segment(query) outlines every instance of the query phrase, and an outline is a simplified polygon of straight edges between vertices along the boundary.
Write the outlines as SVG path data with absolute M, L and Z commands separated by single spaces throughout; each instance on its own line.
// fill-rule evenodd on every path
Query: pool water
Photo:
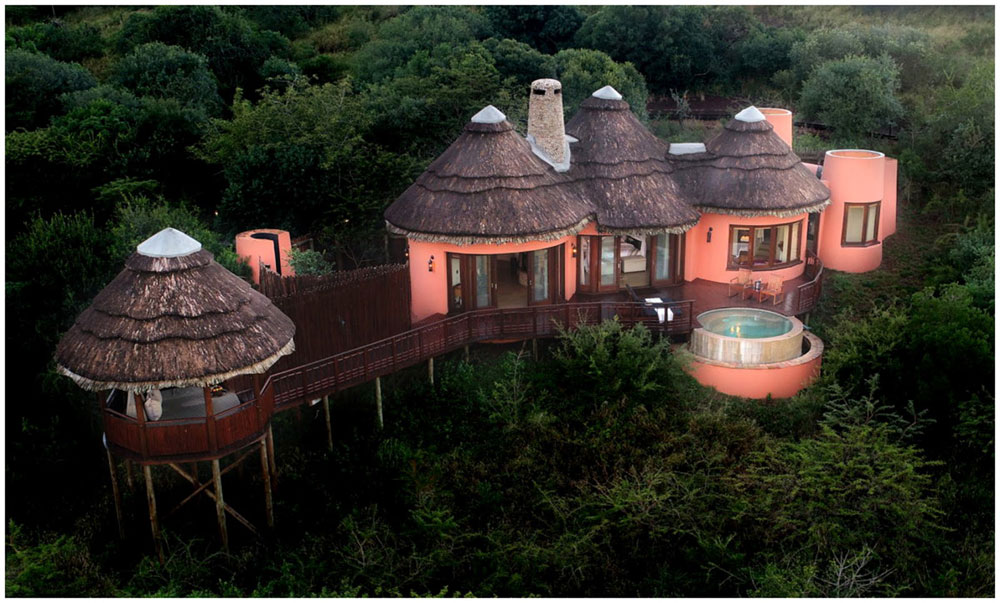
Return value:
M 751 339 L 776 337 L 789 332 L 792 328 L 792 322 L 787 318 L 777 313 L 764 310 L 727 308 L 709 311 L 699 315 L 698 320 L 704 329 L 715 334 L 736 338 Z

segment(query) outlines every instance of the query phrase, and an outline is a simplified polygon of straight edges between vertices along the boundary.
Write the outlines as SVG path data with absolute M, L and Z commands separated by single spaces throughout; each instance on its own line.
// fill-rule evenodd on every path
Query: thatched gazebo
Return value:
M 251 391 L 226 392 L 220 384 L 239 375 L 263 373 L 281 357 L 294 351 L 295 325 L 264 296 L 213 260 L 213 256 L 197 241 L 176 229 L 166 228 L 140 244 L 116 278 L 99 293 L 61 340 L 55 354 L 57 370 L 85 389 L 97 392 L 112 390 L 112 396 L 98 398 L 104 420 L 106 442 L 117 504 L 117 482 L 112 454 L 143 464 L 155 541 L 160 548 L 150 465 L 166 463 L 203 491 L 195 470 L 191 476 L 179 468 L 177 462 L 211 461 L 217 510 L 224 544 L 228 547 L 224 512 L 246 522 L 223 502 L 219 459 L 259 442 L 266 489 L 268 520 L 270 524 L 270 451 L 273 457 L 273 444 L 269 435 L 273 401 L 273 388 L 262 391 L 258 377 Z
M 683 233 L 698 222 L 699 214 L 684 200 L 684 193 L 670 175 L 673 169 L 665 160 L 667 146 L 640 123 L 620 94 L 609 85 L 595 92 L 582 103 L 578 112 L 566 125 L 567 132 L 580 141 L 573 145 L 573 178 L 583 183 L 588 198 L 597 207 L 597 221 L 602 232 L 634 234 Z
M 692 205 L 704 212 L 751 217 L 766 216 L 784 217 L 821 211 L 829 204 L 830 192 L 801 161 L 788 145 L 774 132 L 773 127 L 758 109 L 750 107 L 738 113 L 725 127 L 723 131 L 704 145 L 671 144 L 666 160 L 675 168 L 674 175 Z
M 595 208 L 582 198 L 572 180 L 552 167 L 533 153 L 530 143 L 516 133 L 504 114 L 491 105 L 476 114 L 466 126 L 464 131 L 384 213 L 389 231 L 417 241 L 444 242 L 462 245 L 481 243 L 497 244 L 555 240 L 577 232 L 593 217 Z

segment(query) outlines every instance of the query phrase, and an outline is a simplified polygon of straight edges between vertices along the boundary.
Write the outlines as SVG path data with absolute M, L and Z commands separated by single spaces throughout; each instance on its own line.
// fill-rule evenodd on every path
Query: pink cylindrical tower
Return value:
M 790 147 L 792 147 L 793 121 L 793 115 L 790 110 L 779 108 L 760 108 L 759 110 L 774 129 L 774 132 Z
M 260 264 L 263 263 L 282 276 L 293 276 L 295 272 L 290 263 L 291 238 L 288 231 L 273 229 L 256 229 L 236 234 L 235 243 L 237 255 L 247 261 L 251 267 L 253 282 L 258 285 L 260 281 Z
M 856 273 L 873 270 L 880 265 L 882 257 L 882 231 L 881 226 L 885 188 L 885 173 L 886 163 L 884 154 L 875 151 L 852 149 L 830 150 L 825 154 L 822 177 L 831 192 L 831 204 L 822 214 L 818 254 L 825 266 L 831 269 Z

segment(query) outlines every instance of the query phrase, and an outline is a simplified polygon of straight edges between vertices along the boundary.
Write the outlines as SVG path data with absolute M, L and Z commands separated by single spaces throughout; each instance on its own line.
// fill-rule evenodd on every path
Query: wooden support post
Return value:
M 327 443 L 328 451 L 332 452 L 333 448 L 332 428 L 331 421 L 331 416 L 329 396 L 324 396 L 322 401 L 327 438 Z
M 211 462 L 214 486 L 217 517 L 221 537 L 224 550 L 228 553 L 229 549 L 228 536 L 226 524 L 225 509 L 223 494 L 219 460 L 214 458 Z
M 428 374 L 430 385 L 433 386 L 434 384 L 434 360 L 433 356 L 428 359 Z
M 465 345 L 463 349 L 464 359 L 465 363 L 469 363 L 470 359 L 470 350 L 469 345 Z
M 382 390 L 380 377 L 376 377 L 375 382 L 375 394 L 377 418 L 377 423 L 379 430 L 384 427 L 382 403 Z M 433 383 L 433 376 L 430 381 Z
M 269 528 L 274 528 L 273 506 L 270 475 L 270 470 L 268 462 L 267 447 L 266 440 L 262 440 L 260 444 L 260 451 L 262 478 L 263 479 L 265 494 L 265 508 L 267 524 Z
M 270 423 L 268 426 L 266 439 L 267 443 L 268 460 L 270 468 L 272 482 L 276 483 L 277 479 L 276 461 L 272 426 Z
M 126 477 L 126 484 L 130 491 L 132 491 L 134 487 L 133 481 L 132 470 L 132 462 L 126 458 L 124 461 Z
M 190 469 L 192 477 L 195 479 L 195 483 L 197 486 L 200 482 L 198 466 L 197 462 L 190 462 Z
M 155 495 L 151 472 L 151 467 L 148 465 L 143 465 L 143 472 L 145 480 L 148 507 L 154 546 L 157 556 L 161 565 L 165 563 L 165 559 L 157 514 Z
M 106 449 L 110 472 L 113 495 L 116 517 L 118 525 L 119 536 L 123 541 L 125 537 L 122 511 L 121 507 L 122 505 L 121 496 L 118 484 L 116 466 L 115 460 L 110 451 Z
M 539 360 L 538 359 L 538 342 L 537 338 L 533 338 L 532 341 L 532 356 L 535 361 Z

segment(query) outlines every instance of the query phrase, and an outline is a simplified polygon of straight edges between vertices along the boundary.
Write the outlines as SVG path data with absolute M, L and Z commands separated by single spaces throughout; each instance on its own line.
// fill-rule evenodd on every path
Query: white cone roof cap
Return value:
M 737 120 L 745 122 L 756 122 L 763 121 L 767 118 L 754 106 L 750 106 L 736 114 L 734 118 Z
M 141 255 L 149 257 L 155 257 L 172 258 L 185 256 L 196 252 L 202 249 L 201 243 L 184 233 L 174 228 L 168 227 L 144 241 L 137 246 L 137 252 Z
M 706 148 L 704 143 L 671 143 L 668 150 L 669 154 L 676 155 L 681 155 L 706 152 Z
M 608 85 L 601 88 L 593 93 L 592 96 L 600 99 L 611 100 L 622 100 L 622 95 L 616 90 L 612 86 Z
M 493 105 L 489 105 L 477 113 L 471 118 L 471 122 L 476 123 L 492 124 L 501 123 L 506 120 L 506 116 Z

